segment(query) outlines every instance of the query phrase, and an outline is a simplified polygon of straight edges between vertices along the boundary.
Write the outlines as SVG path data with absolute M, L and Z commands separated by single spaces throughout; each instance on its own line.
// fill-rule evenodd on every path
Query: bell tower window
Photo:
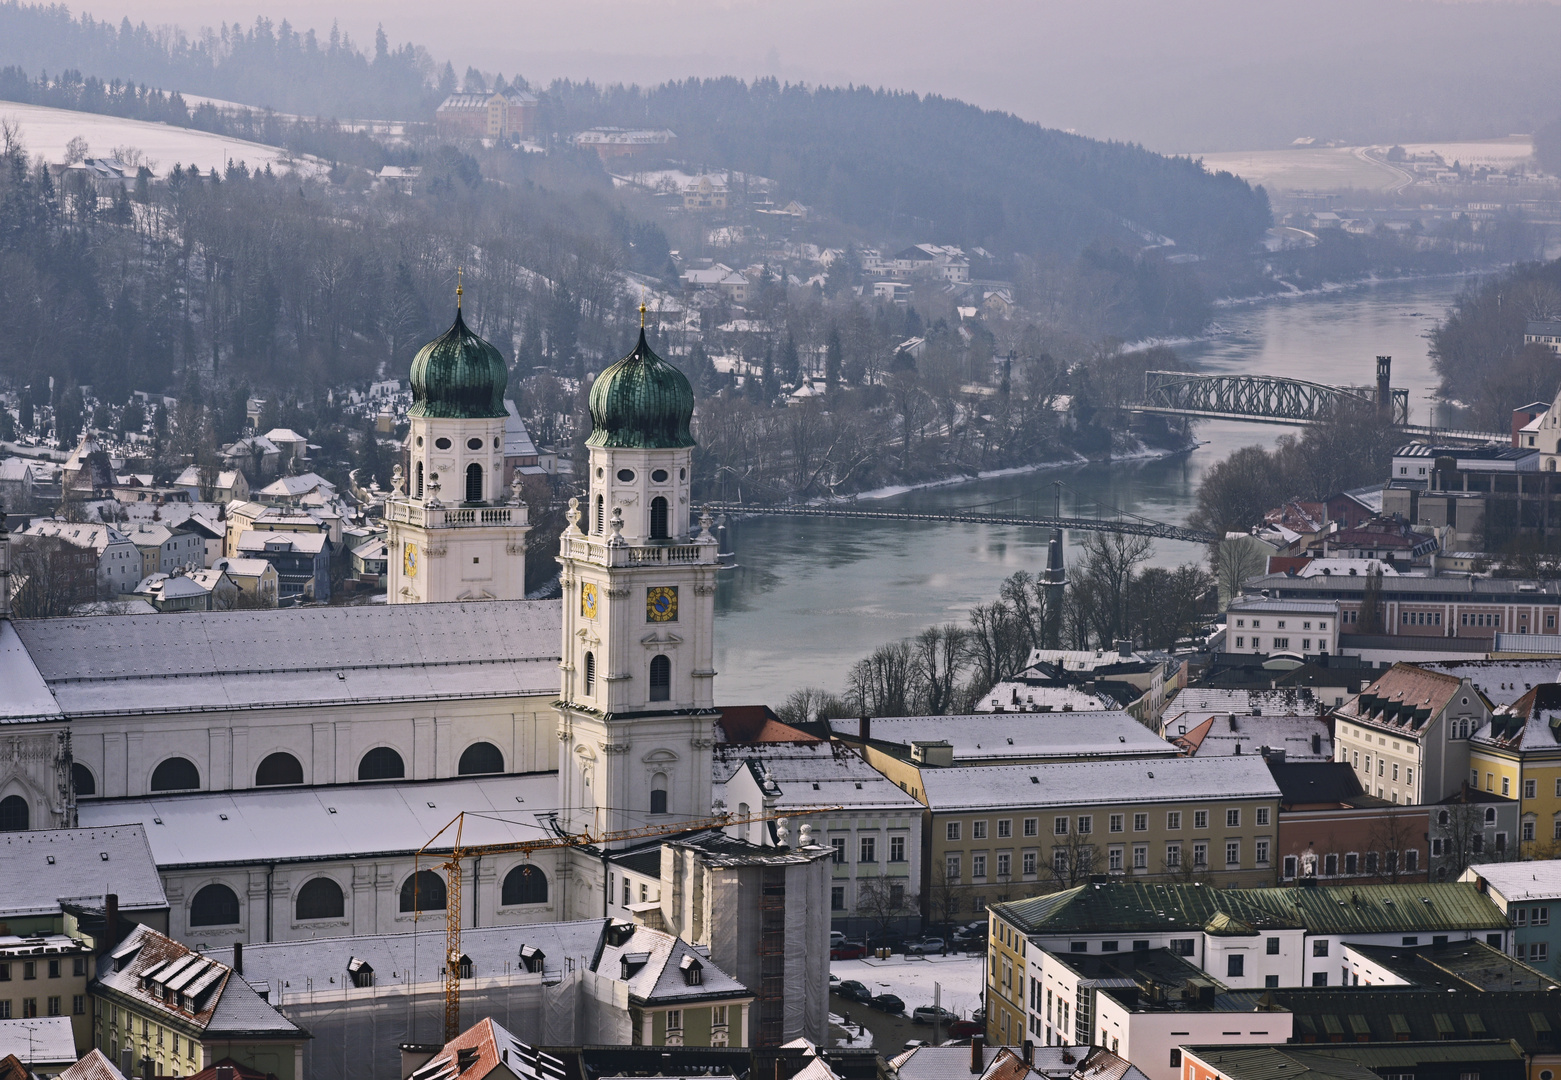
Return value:
M 671 676 L 669 658 L 663 655 L 659 655 L 652 658 L 649 671 L 650 692 L 649 701 L 669 701 Z
M 420 461 L 416 463 L 415 472 L 415 498 L 420 499 L 424 497 L 424 463 Z
M 658 496 L 652 500 L 650 507 L 650 533 L 651 539 L 662 540 L 669 538 L 668 508 L 667 498 Z
M 594 693 L 596 677 L 596 664 L 594 653 L 587 651 L 584 656 L 584 692 L 589 695 Z
M 482 466 L 476 463 L 470 463 L 466 471 L 466 502 L 483 502 L 483 473 Z
M 605 520 L 604 515 L 604 496 L 598 495 L 596 500 L 595 511 L 595 524 L 594 531 L 599 535 L 604 533 Z

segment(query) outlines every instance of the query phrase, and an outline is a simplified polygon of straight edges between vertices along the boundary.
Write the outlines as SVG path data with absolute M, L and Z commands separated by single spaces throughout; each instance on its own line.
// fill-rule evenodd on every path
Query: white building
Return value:
M 55 536 L 75 546 L 92 548 L 97 554 L 97 584 L 100 595 L 111 597 L 132 592 L 143 577 L 144 560 L 140 551 L 126 534 L 109 525 L 65 521 L 57 519 L 40 519 L 32 522 L 22 535 L 39 536 Z
M 1271 655 L 1281 652 L 1309 658 L 1322 654 L 1338 655 L 1339 605 L 1337 601 L 1281 600 L 1258 596 L 1240 596 L 1231 601 L 1226 613 L 1225 652 Z

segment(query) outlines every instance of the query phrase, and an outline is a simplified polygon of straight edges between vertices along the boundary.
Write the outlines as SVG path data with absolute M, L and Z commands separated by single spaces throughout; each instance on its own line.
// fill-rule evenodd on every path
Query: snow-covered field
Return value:
M 1219 152 L 1196 154 L 1210 170 L 1227 170 L 1255 184 L 1282 190 L 1324 190 L 1346 188 L 1385 190 L 1402 185 L 1405 174 L 1364 153 L 1369 148 L 1378 158 L 1386 153 L 1389 146 L 1367 147 L 1308 147 L 1274 150 Z M 1439 154 L 1449 166 L 1456 160 L 1467 166 L 1476 164 L 1505 169 L 1532 156 L 1532 138 L 1526 135 L 1514 135 L 1496 139 L 1460 142 L 1404 144 L 1404 150 L 1413 155 Z
M 67 144 L 78 135 L 88 142 L 88 157 L 112 156 L 117 149 L 134 148 L 157 176 L 164 176 L 175 164 L 199 166 L 203 172 L 215 167 L 222 172 L 228 160 L 245 162 L 251 170 L 270 165 L 274 171 L 286 172 L 292 169 L 312 173 L 321 167 L 307 158 L 296 162 L 285 149 L 164 124 L 20 103 L 0 101 L 0 120 L 9 120 L 19 127 L 23 144 L 29 157 L 40 157 L 51 163 L 63 161 Z
M 941 1005 L 966 1019 L 982 1005 L 983 958 L 979 956 L 911 957 L 896 955 L 888 960 L 867 959 L 831 962 L 830 971 L 841 980 L 857 980 L 868 986 L 875 994 L 892 993 L 904 1000 L 907 1015 L 918 1006 L 933 1005 L 934 983 L 941 985 Z

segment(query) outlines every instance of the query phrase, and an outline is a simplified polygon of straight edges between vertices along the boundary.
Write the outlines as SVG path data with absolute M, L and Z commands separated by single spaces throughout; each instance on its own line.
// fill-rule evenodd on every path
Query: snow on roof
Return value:
M 621 944 L 606 944 L 594 969 L 609 978 L 620 978 L 628 967 L 627 981 L 630 998 L 660 1004 L 674 1004 L 681 999 L 701 999 L 752 996 L 745 986 L 714 965 L 710 958 L 678 937 L 638 925 Z M 685 970 L 696 964 L 700 970 L 699 982 L 690 985 Z
M 293 986 L 326 985 L 332 975 L 342 983 L 352 961 L 361 961 L 373 969 L 377 982 L 410 981 L 409 974 L 415 971 L 419 981 L 439 982 L 444 938 L 444 914 L 422 921 L 422 932 L 317 938 L 284 942 L 245 944 L 244 977 L 251 982 Z M 544 974 L 548 976 L 574 969 L 589 968 L 608 920 L 599 918 L 590 920 L 467 928 L 462 930 L 462 951 L 472 962 L 472 977 L 479 979 L 515 973 L 523 945 L 544 953 Z M 208 955 L 221 962 L 232 963 L 231 948 L 212 949 Z
M 1287 716 L 1319 712 L 1319 704 L 1311 688 L 1255 689 L 1231 689 L 1200 687 L 1189 687 L 1180 691 L 1168 704 L 1164 714 L 1167 728 L 1171 722 L 1200 723 L 1209 716 L 1230 714 Z
M 767 776 L 780 788 L 775 803 L 778 808 L 825 805 L 874 806 L 918 812 L 921 808 L 918 802 L 842 744 L 821 741 L 810 743 L 717 744 L 712 757 L 714 783 L 724 786 L 736 772 L 746 767 L 754 769 L 756 778 Z
M 914 741 L 944 740 L 952 745 L 955 762 L 975 762 L 985 759 L 1024 758 L 1141 757 L 1146 755 L 1175 756 L 1179 751 L 1121 710 L 1039 714 L 993 713 L 965 716 L 872 718 L 870 739 L 908 745 Z M 832 730 L 851 739 L 858 736 L 859 720 L 831 720 Z
M 59 1074 L 58 1080 L 127 1080 L 102 1052 L 95 1048 L 77 1062 Z
M 1461 880 L 1474 881 L 1482 878 L 1508 902 L 1536 900 L 1550 900 L 1561 898 L 1561 860 L 1552 860 L 1483 864 L 1468 869 Z
M 1512 704 L 1537 684 L 1561 682 L 1561 659 L 1549 659 L 1501 660 L 1451 660 L 1422 662 L 1418 666 L 1468 680 L 1495 707 Z
M 14 1019 L 0 1020 L 0 1059 L 12 1054 L 33 1068 L 44 1065 L 75 1064 L 77 1056 L 71 1019 L 66 1016 L 34 1017 L 27 1019 Z
M 250 528 L 238 534 L 236 545 L 241 552 L 287 552 L 307 554 L 318 554 L 324 550 L 330 541 L 325 532 L 276 532 Z
M 922 782 L 929 808 L 937 812 L 1007 808 L 1026 806 L 1086 806 L 1110 803 L 1166 802 L 1210 798 L 1214 792 L 1222 799 L 1278 797 L 1280 791 L 1261 756 L 1194 758 L 1180 757 L 1146 760 L 1065 762 L 923 769 Z
M 110 545 L 129 543 L 127 536 L 119 530 L 108 525 L 66 521 L 58 519 L 39 519 L 34 521 L 20 534 L 31 536 L 55 536 L 77 547 L 92 548 L 101 555 Z
M 1229 756 L 1257 753 L 1263 747 L 1286 751 L 1286 760 L 1332 760 L 1333 749 L 1328 723 L 1317 715 L 1274 716 L 1233 715 L 1226 717 L 1215 715 L 1193 725 L 1179 719 L 1166 732 L 1189 749 L 1190 754 L 1202 757 Z
M 102 907 L 104 893 L 117 893 L 122 911 L 167 909 L 168 902 L 142 825 L 118 823 L 95 827 L 0 834 L 0 915 L 13 918 L 31 914 L 59 913 L 62 902 L 79 902 L 87 906 Z
M 267 571 L 272 569 L 272 564 L 264 559 L 252 558 L 229 558 L 225 557 L 217 560 L 213 563 L 213 568 L 223 570 L 231 577 L 263 577 Z
M 1362 576 L 1379 571 L 1385 576 L 1399 576 L 1398 571 L 1389 563 L 1375 559 L 1359 559 L 1339 557 L 1315 558 L 1309 561 L 1297 571 L 1297 576 L 1308 578 L 1318 576 L 1353 575 Z
M 0 696 L 0 722 L 14 722 L 20 720 L 55 719 L 64 715 L 12 621 L 0 619 L 0 685 L 6 688 Z
M 26 687 L 28 657 L 58 705 L 41 696 L 34 680 L 31 692 L 0 695 L 0 719 L 42 716 L 232 710 L 326 703 L 556 695 L 560 610 L 559 601 L 491 601 L 483 602 L 185 613 L 178 617 L 131 615 L 0 622 L 0 673 L 19 673 L 5 685 Z M 5 647 L 15 634 L 24 648 Z
M 416 852 L 460 810 L 485 815 L 467 818 L 463 840 L 468 844 L 506 843 L 539 839 L 549 835 L 536 816 L 556 808 L 557 776 L 551 773 L 475 780 L 469 777 L 444 781 L 364 783 L 324 787 L 272 788 L 126 799 L 82 801 L 77 812 L 84 823 L 132 821 L 142 825 L 159 868 L 366 856 L 375 854 Z
M 314 472 L 284 476 L 260 489 L 259 495 L 274 497 L 297 497 L 321 489 L 334 493 L 337 489 L 328 481 Z
M 274 443 L 302 443 L 307 444 L 306 438 L 292 429 L 278 427 L 268 430 L 262 437 Z
M 504 441 L 504 457 L 537 456 L 538 450 L 518 412 L 517 407 L 512 400 L 505 399 L 506 414 Z
M 1025 682 L 998 682 L 975 703 L 976 713 L 1005 712 L 1084 712 L 1110 709 L 1115 704 L 1082 688 L 1063 686 L 1033 686 Z

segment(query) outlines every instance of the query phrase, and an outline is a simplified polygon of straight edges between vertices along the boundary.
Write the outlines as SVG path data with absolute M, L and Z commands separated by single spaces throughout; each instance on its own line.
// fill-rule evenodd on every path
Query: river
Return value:
M 1002 526 L 825 519 L 748 518 L 729 525 L 726 542 L 738 566 L 722 573 L 716 600 L 717 702 L 779 704 L 794 688 L 817 686 L 839 692 L 851 664 L 878 645 L 947 621 L 963 621 L 972 605 L 994 599 L 999 582 L 1014 571 L 1044 568 L 1048 534 L 1041 530 Z M 1411 418 L 1423 423 L 1431 413 L 1435 380 L 1424 339 L 1466 282 L 1445 279 L 1370 286 L 1224 308 L 1215 317 L 1221 332 L 1176 350 L 1201 371 L 1283 375 L 1334 384 L 1370 385 L 1377 354 L 1393 356 L 1392 385 L 1410 389 Z M 1240 446 L 1272 443 L 1291 428 L 1207 421 L 1195 427 L 1198 449 L 1171 459 L 1084 465 L 909 492 L 873 502 L 875 507 L 949 508 L 1020 496 L 1038 508 L 1050 509 L 1055 480 L 1064 480 L 1063 509 L 1093 514 L 1097 501 L 1170 524 L 1186 522 L 1203 472 Z M 1204 558 L 1198 545 L 1160 541 L 1153 562 L 1172 565 Z M 1076 557 L 1078 537 L 1070 537 L 1070 560 Z

